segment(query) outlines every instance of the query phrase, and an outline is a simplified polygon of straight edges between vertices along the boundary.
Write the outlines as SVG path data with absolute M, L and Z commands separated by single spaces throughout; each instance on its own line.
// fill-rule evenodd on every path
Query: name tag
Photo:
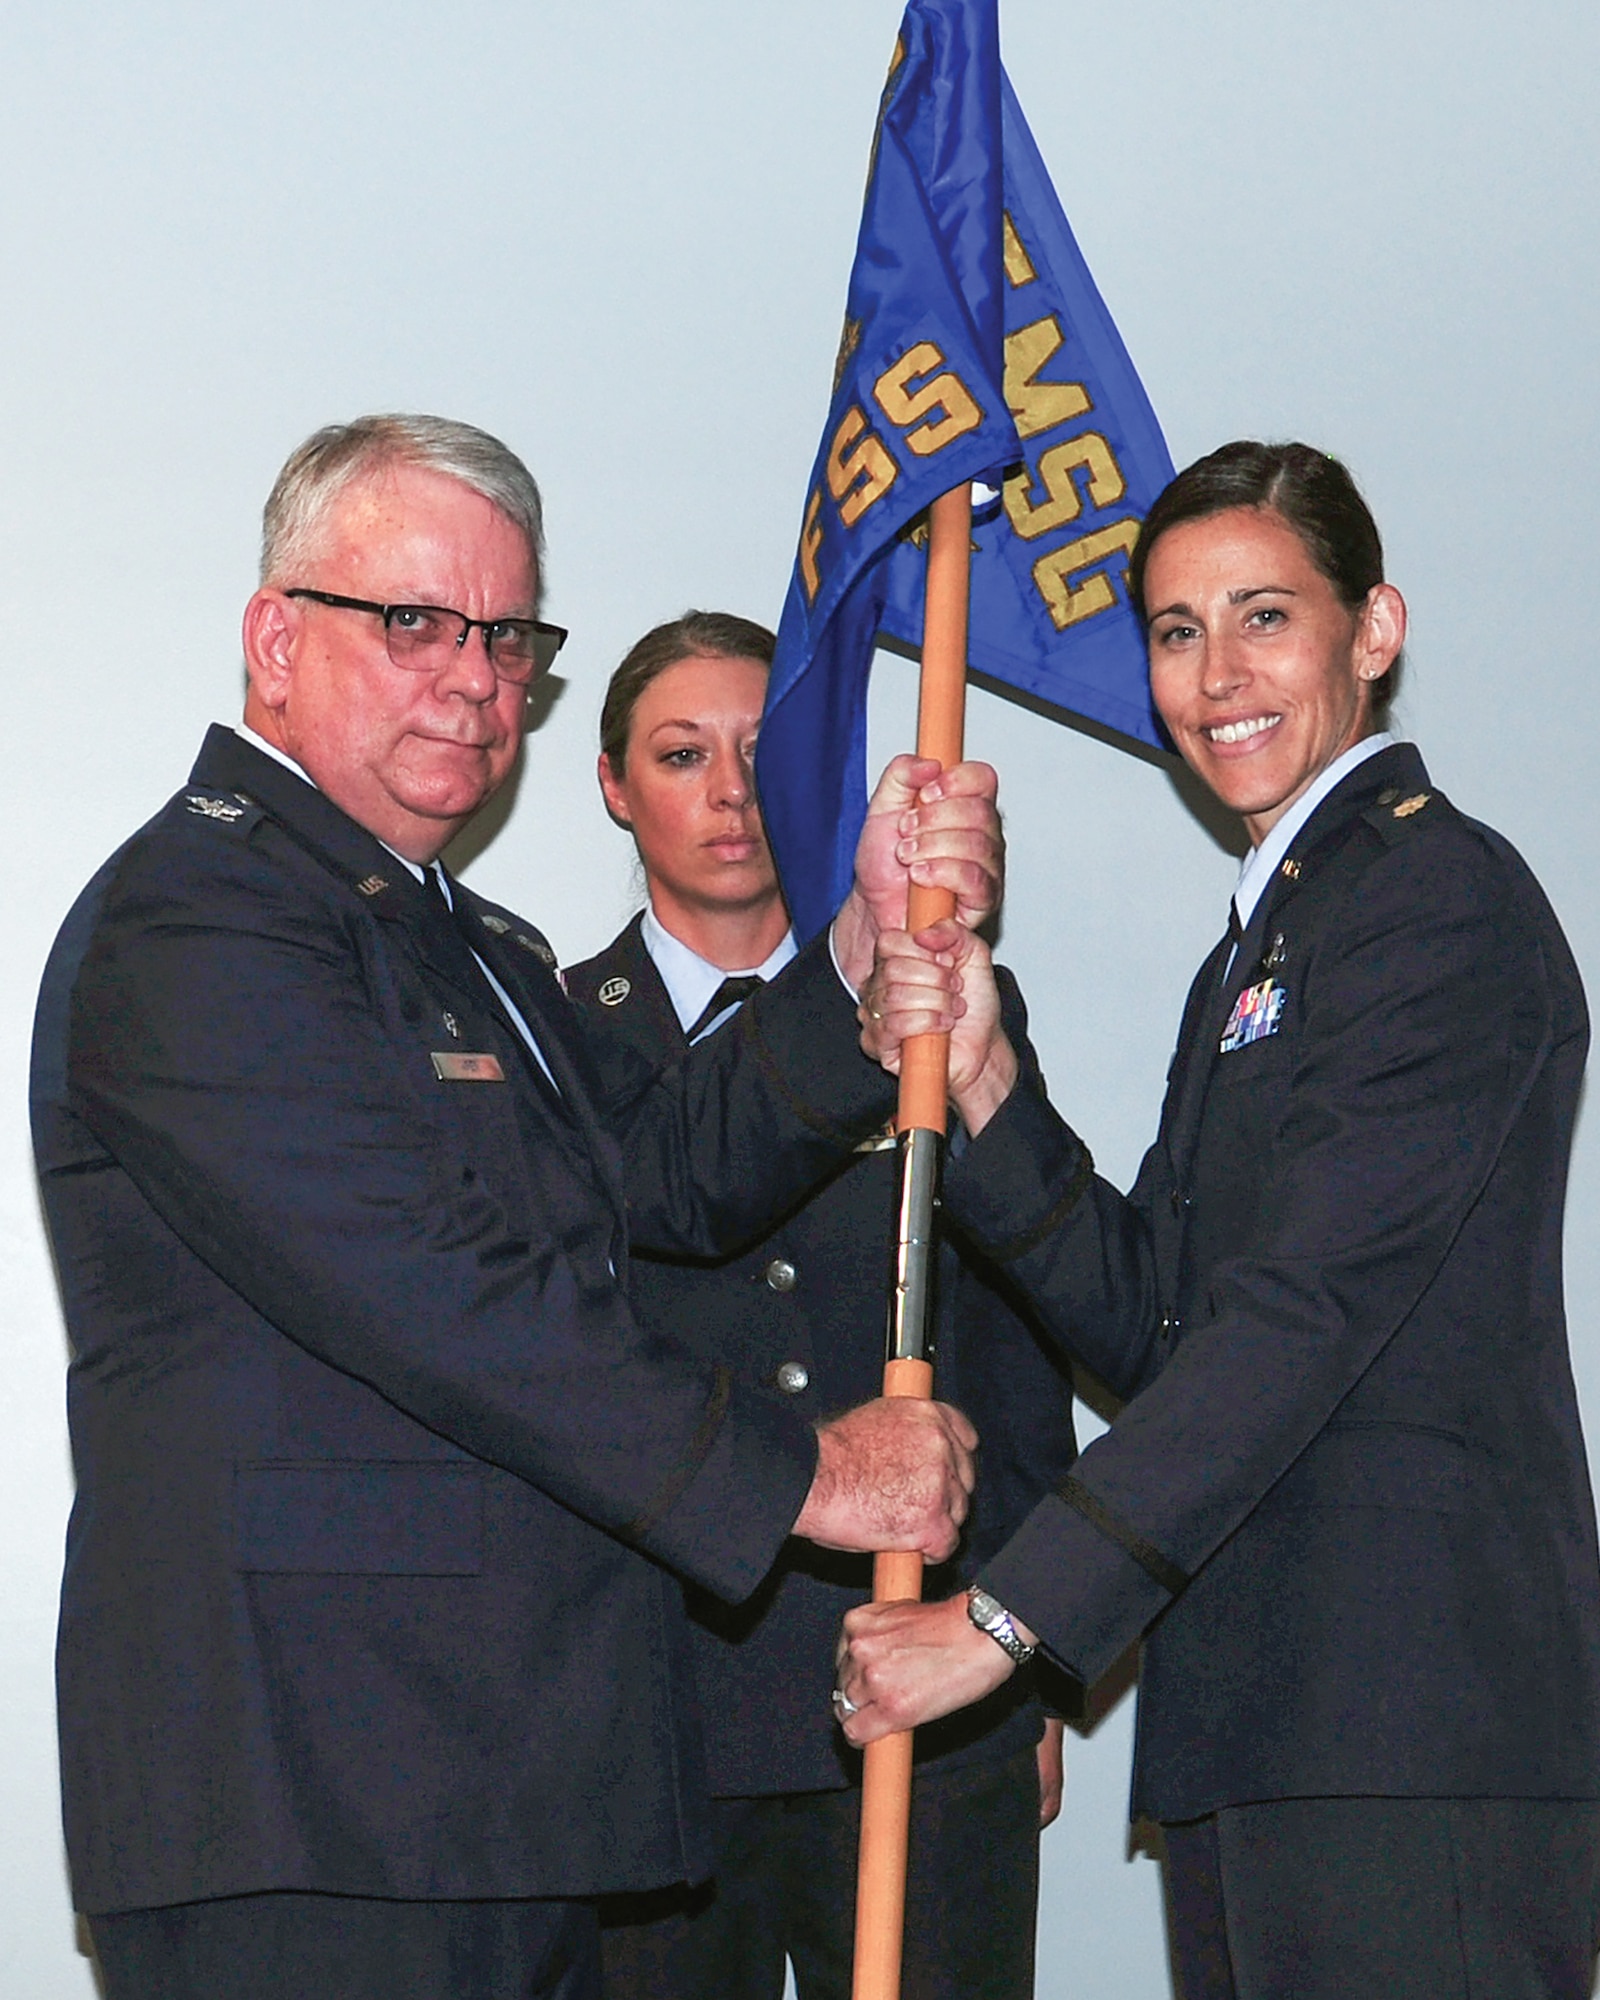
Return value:
M 1219 1044 L 1219 1053 L 1228 1053 L 1278 1032 L 1287 995 L 1285 986 L 1269 979 L 1240 992 Z
M 431 1061 L 437 1078 L 444 1081 L 501 1082 L 505 1080 L 503 1069 L 497 1057 L 492 1053 L 482 1053 L 447 1051 L 431 1052 Z

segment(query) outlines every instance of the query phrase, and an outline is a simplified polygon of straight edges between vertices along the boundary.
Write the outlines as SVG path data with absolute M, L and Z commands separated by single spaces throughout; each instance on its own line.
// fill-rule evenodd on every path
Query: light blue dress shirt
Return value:
M 777 947 L 760 966 L 730 970 L 714 966 L 667 930 L 661 923 L 650 906 L 645 907 L 640 934 L 646 950 L 662 979 L 680 1024 L 686 1030 L 697 1020 L 725 978 L 753 975 L 770 982 L 796 957 L 797 948 L 792 931 L 787 931 Z M 708 1023 L 696 1041 L 714 1032 L 737 1008 L 734 1002 Z

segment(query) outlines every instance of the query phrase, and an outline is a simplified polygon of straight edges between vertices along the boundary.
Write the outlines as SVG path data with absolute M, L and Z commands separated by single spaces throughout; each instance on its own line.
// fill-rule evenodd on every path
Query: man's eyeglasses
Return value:
M 382 618 L 389 657 L 396 666 L 418 672 L 443 672 L 452 655 L 464 646 L 473 628 L 482 631 L 487 655 L 497 675 L 507 682 L 525 684 L 548 671 L 568 636 L 566 628 L 535 620 L 512 618 L 478 620 L 452 609 L 422 604 L 384 604 L 307 588 L 292 588 L 283 593 L 290 598 L 307 599 L 326 606 L 371 614 Z

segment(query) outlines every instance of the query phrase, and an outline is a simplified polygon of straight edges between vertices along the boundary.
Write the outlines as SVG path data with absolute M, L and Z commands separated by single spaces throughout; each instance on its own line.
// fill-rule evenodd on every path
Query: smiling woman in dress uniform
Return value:
M 1172 1942 L 1185 2000 L 1589 1996 L 1595 1938 L 1600 1771 L 1600 1598 L 1594 1518 L 1561 1306 L 1561 1229 L 1568 1155 L 1589 1031 L 1579 976 L 1552 911 L 1515 851 L 1442 797 L 1413 748 L 1383 733 L 1377 697 L 1398 658 L 1406 623 L 1370 514 L 1342 466 L 1306 446 L 1238 443 L 1188 468 L 1154 505 L 1129 578 L 1148 625 L 1153 697 L 1187 763 L 1244 822 L 1252 843 L 1221 940 L 1190 989 L 1157 1137 L 1127 1198 L 1094 1175 L 1087 1149 L 1012 1064 L 976 954 L 941 932 L 942 963 L 892 940 L 879 982 L 927 989 L 926 1026 L 946 1021 L 941 988 L 959 977 L 967 1004 L 951 1066 L 972 1144 L 946 1177 L 946 1203 L 1127 1408 L 1004 1549 L 980 1566 L 984 1603 L 872 1607 L 850 1615 L 840 1677 L 857 1743 L 993 1695 L 1012 1665 L 989 1636 L 1002 1621 L 1089 1681 L 1146 1632 L 1132 1808 L 1165 1824 Z
M 850 1990 L 859 1761 L 841 1740 L 830 1711 L 833 1641 L 842 1612 L 871 1593 L 865 1561 L 819 1557 L 796 1544 L 770 1584 L 736 1612 L 695 1594 L 692 1630 L 719 1857 L 715 1882 L 696 1891 L 617 1900 L 606 1936 L 607 2000 L 778 2000 L 790 1957 L 802 2000 L 846 2000 Z M 599 775 L 609 812 L 634 835 L 650 900 L 606 952 L 566 972 L 568 990 L 589 1015 L 595 1045 L 670 1066 L 694 1040 L 725 1030 L 744 994 L 786 965 L 796 949 L 755 797 L 751 764 L 774 640 L 766 629 L 731 615 L 691 613 L 646 635 L 615 672 L 602 713 Z M 1028 1674 L 974 1710 L 927 1734 L 916 1786 L 905 2000 L 1018 2000 L 1031 1993 L 1039 1826 L 1055 1816 L 1061 1791 L 1061 1723 L 1044 1723 Z M 818 1414 L 873 1394 L 881 1376 L 895 1154 L 875 1147 L 741 1258 L 714 1266 L 636 1259 L 630 1280 L 636 1312 L 780 1400 Z M 968 1410 L 980 1434 L 980 1484 L 962 1556 L 944 1575 L 944 1589 L 997 1549 L 1074 1461 L 1068 1378 L 981 1271 L 949 1255 L 941 1273 L 940 1394 Z

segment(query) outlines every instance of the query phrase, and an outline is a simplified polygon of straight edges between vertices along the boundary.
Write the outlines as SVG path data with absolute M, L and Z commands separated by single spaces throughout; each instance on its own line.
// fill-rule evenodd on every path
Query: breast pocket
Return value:
M 1264 1039 L 1213 1059 L 1186 1179 L 1193 1203 L 1186 1235 L 1185 1263 L 1191 1271 L 1205 1272 L 1216 1257 L 1234 1255 L 1251 1237 L 1262 1217 L 1269 1213 L 1278 1178 L 1275 1165 L 1277 1137 L 1291 1100 L 1294 1058 L 1290 1037 L 1286 1033 Z
M 483 1477 L 472 1465 L 383 1461 L 238 1463 L 234 1483 L 235 1566 L 243 1572 L 420 1575 L 472 1575 L 481 1572 L 483 1556 Z
M 1299 1044 L 1298 1025 L 1285 1011 L 1273 1032 L 1223 1050 L 1214 1042 L 1205 1095 L 1205 1116 L 1235 1126 L 1237 1138 L 1246 1138 L 1253 1149 L 1269 1142 L 1288 1108 L 1288 1097 Z

